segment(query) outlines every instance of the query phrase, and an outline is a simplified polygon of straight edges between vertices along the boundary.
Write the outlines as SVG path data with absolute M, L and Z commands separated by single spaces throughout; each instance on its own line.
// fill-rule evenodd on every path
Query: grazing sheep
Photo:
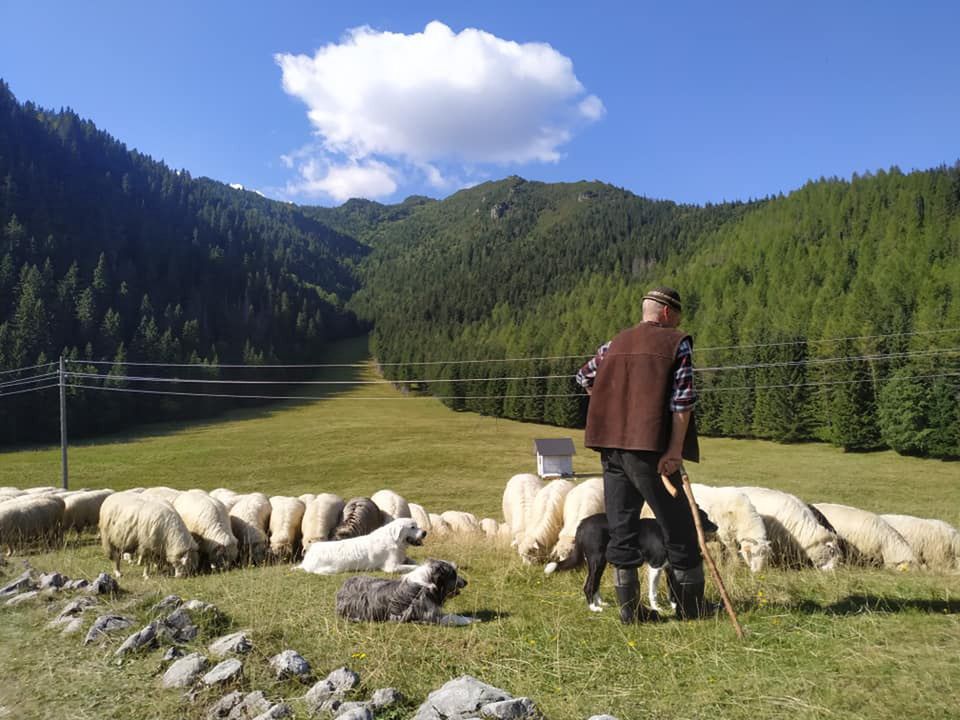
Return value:
M 102 548 L 114 564 L 116 577 L 120 577 L 120 560 L 125 553 L 136 554 L 139 563 L 145 563 L 144 578 L 152 565 L 159 567 L 166 565 L 172 566 L 177 577 L 194 572 L 197 568 L 199 559 L 198 546 L 180 516 L 168 503 L 152 498 L 130 493 L 115 493 L 105 499 L 101 506 L 99 521 Z
M 722 547 L 733 555 L 739 555 L 747 565 L 752 573 L 760 572 L 765 566 L 771 552 L 771 547 L 763 520 L 747 495 L 734 488 L 726 487 L 714 487 L 698 484 L 691 484 L 692 491 L 699 507 L 706 512 L 712 521 L 718 526 L 717 537 Z
M 231 490 L 224 488 L 217 488 L 210 492 L 209 495 L 223 504 L 227 510 L 229 512 L 239 499 L 240 499 L 241 495 Z
M 168 502 L 172 505 L 181 493 L 181 491 L 165 486 L 157 486 L 145 489 L 142 493 L 143 496 L 157 498 Z
M 510 526 L 512 535 L 512 543 L 516 546 L 520 541 L 526 529 L 526 518 L 529 510 L 533 505 L 536 495 L 544 486 L 543 482 L 537 475 L 526 473 L 512 476 L 505 487 L 502 499 L 502 510 L 505 522 Z
M 909 544 L 917 559 L 929 569 L 938 570 L 960 570 L 960 532 L 953 526 L 939 519 L 924 519 L 906 515 L 886 514 L 879 517 L 889 523 Z
M 25 495 L 23 491 L 16 488 L 7 486 L 8 487 L 0 487 L 0 502 L 20 496 Z
M 587 479 L 569 491 L 564 501 L 563 508 L 563 525 L 560 531 L 558 539 L 551 553 L 551 558 L 557 561 L 561 561 L 567 558 L 574 549 L 576 530 L 582 520 L 592 515 L 605 512 L 604 501 L 603 480 L 601 476 Z
M 0 543 L 10 551 L 27 542 L 38 540 L 54 543 L 62 539 L 62 523 L 65 505 L 61 498 L 48 494 L 28 494 L 12 498 L 0 504 Z
M 467 512 L 451 510 L 441 513 L 440 517 L 449 527 L 449 532 L 460 536 L 471 535 L 483 535 L 483 530 L 476 516 L 471 513 Z
M 497 535 L 497 542 L 503 544 L 510 544 L 513 539 L 512 531 L 510 525 L 504 522 L 499 524 Z
M 174 507 L 198 545 L 200 561 L 204 567 L 225 569 L 237 561 L 239 553 L 238 542 L 231 528 L 231 521 L 227 510 L 223 504 L 203 491 L 194 489 L 183 493 L 175 499 Z
M 297 497 L 305 504 L 303 505 L 308 506 L 317 496 L 313 493 L 306 493 Z
M 812 506 L 833 527 L 839 538 L 843 559 L 847 563 L 858 565 L 883 566 L 896 569 L 905 570 L 918 565 L 917 557 L 904 538 L 887 522 L 874 513 L 845 505 L 829 503 L 817 503 Z
M 497 536 L 499 528 L 499 523 L 495 520 L 491 518 L 482 518 L 479 522 L 481 529 L 486 537 L 494 540 Z
M 269 499 L 262 493 L 249 493 L 240 497 L 229 511 L 231 529 L 238 542 L 241 561 L 256 564 L 263 562 L 266 558 L 268 543 L 267 533 L 269 526 L 271 507 Z
M 333 532 L 332 539 L 341 540 L 368 534 L 381 526 L 381 515 L 380 510 L 370 498 L 358 497 L 348 501 L 344 506 L 339 523 Z
M 381 511 L 381 525 L 385 525 L 395 519 L 412 517 L 407 501 L 401 496 L 393 491 L 388 489 L 384 489 L 372 494 L 371 499 Z
M 832 570 L 840 555 L 839 544 L 836 534 L 823 527 L 806 504 L 794 495 L 777 490 L 755 487 L 737 487 L 738 491 L 745 493 L 763 520 L 768 539 L 771 544 L 771 561 L 780 565 L 793 566 L 811 563 L 821 570 Z
M 408 505 L 411 516 L 416 522 L 419 528 L 428 532 L 428 537 L 432 530 L 432 525 L 429 513 L 421 505 L 414 503 L 409 503 Z
M 58 488 L 50 486 L 38 486 L 36 487 L 26 488 L 22 491 L 26 494 L 31 495 L 36 495 L 53 494 L 57 492 Z
M 518 551 L 524 563 L 545 562 L 556 543 L 563 525 L 563 509 L 566 496 L 574 487 L 573 483 L 564 479 L 555 479 L 544 486 L 536 495 L 533 503 L 528 509 L 525 520 L 525 531 L 518 545 Z
M 431 527 L 431 531 L 434 536 L 439 537 L 452 534 L 453 529 L 447 521 L 439 514 L 433 513 L 429 513 L 429 518 Z
M 89 527 L 94 527 L 98 524 L 100 508 L 103 502 L 108 496 L 112 495 L 114 491 L 109 489 L 99 490 L 82 491 L 61 497 L 65 505 L 63 520 L 64 531 L 74 530 L 78 533 Z
M 329 540 L 340 519 L 344 506 L 344 502 L 339 496 L 329 493 L 323 493 L 316 496 L 313 501 L 307 504 L 301 525 L 302 535 L 302 544 L 304 551 L 314 542 Z
M 269 527 L 270 553 L 273 559 L 280 561 L 290 560 L 294 557 L 300 546 L 302 521 L 305 513 L 305 505 L 299 498 L 280 496 L 272 496 L 269 501 L 271 508 Z

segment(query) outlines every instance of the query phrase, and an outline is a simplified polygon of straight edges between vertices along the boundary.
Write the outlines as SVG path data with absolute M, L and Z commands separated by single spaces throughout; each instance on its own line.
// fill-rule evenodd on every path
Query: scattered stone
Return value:
M 373 720 L 374 716 L 374 711 L 368 702 L 359 701 L 343 702 L 335 711 L 335 716 L 336 720 Z
M 183 604 L 183 599 L 176 595 L 168 595 L 151 607 L 150 612 L 153 615 L 158 615 L 164 612 L 167 612 L 175 610 Z
M 184 656 L 183 650 L 176 646 L 170 646 L 165 652 L 161 659 L 162 663 L 167 663 L 182 657 Z
M 34 599 L 40 594 L 37 590 L 30 590 L 28 591 L 20 593 L 5 601 L 5 605 L 10 606 L 16 606 Z
M 66 583 L 63 588 L 66 591 L 70 591 L 79 590 L 88 587 L 90 584 L 88 580 L 84 579 L 74 579 L 76 580 L 71 580 Z
M 203 683 L 208 686 L 229 682 L 238 678 L 242 673 L 243 666 L 241 661 L 236 659 L 227 659 L 217 665 L 202 678 Z
M 219 609 L 214 605 L 210 603 L 207 603 L 197 599 L 193 599 L 183 604 L 183 609 L 192 612 L 210 613 L 215 614 L 220 614 Z
M 207 659 L 198 653 L 192 653 L 175 661 L 163 675 L 161 683 L 164 688 L 181 688 L 190 687 L 207 667 L 208 663 Z
M 288 717 L 292 715 L 292 709 L 287 703 L 280 703 L 274 705 L 267 711 L 255 717 L 254 720 L 276 720 Z
M 66 635 L 76 634 L 82 630 L 83 622 L 81 618 L 76 617 L 68 621 L 61 632 L 61 634 Z
M 430 693 L 415 715 L 413 720 L 463 720 L 478 717 L 481 707 L 514 698 L 504 691 L 484 683 L 469 675 L 465 675 L 448 682 L 439 689 Z
M 403 703 L 405 698 L 399 691 L 393 688 L 382 688 L 375 691 L 372 696 L 370 702 L 373 709 L 377 711 Z
M 252 648 L 252 644 L 247 636 L 244 632 L 236 632 L 221 637 L 212 642 L 208 648 L 209 652 L 216 657 L 223 657 L 230 654 L 247 654 Z
M 332 686 L 332 694 L 338 696 L 343 696 L 358 686 L 360 681 L 359 675 L 355 672 L 346 667 L 341 667 L 331 672 L 324 680 Z
M 84 589 L 90 594 L 114 594 L 118 593 L 120 589 L 116 579 L 106 573 L 100 573 L 96 579 Z
M 70 616 L 79 615 L 87 609 L 97 604 L 97 600 L 89 597 L 81 597 L 69 602 L 58 615 L 57 620 L 61 620 Z
M 115 651 L 114 655 L 118 656 L 122 656 L 130 652 L 135 652 L 145 648 L 152 649 L 158 645 L 158 641 L 157 636 L 158 626 L 156 622 L 152 622 L 137 632 L 127 637 L 120 647 Z
M 528 697 L 515 698 L 487 704 L 481 708 L 481 716 L 487 718 L 494 718 L 498 720 L 525 720 L 539 717 L 539 713 L 534 702 Z
M 193 623 L 189 614 L 181 608 L 171 613 L 163 620 L 164 630 L 175 642 L 189 642 L 196 638 L 199 632 L 198 627 Z
M 223 697 L 209 709 L 206 716 L 208 720 L 220 720 L 228 717 L 233 708 L 240 704 L 243 700 L 243 693 L 239 691 L 233 691 Z
M 127 628 L 133 625 L 133 620 L 118 615 L 110 614 L 98 616 L 82 643 L 86 645 L 96 640 L 101 636 Z
M 274 671 L 277 679 L 295 678 L 305 683 L 312 679 L 311 671 L 311 667 L 308 661 L 295 651 L 288 649 L 272 657 L 269 661 L 269 665 Z
M 29 569 L 15 579 L 0 589 L 0 597 L 9 596 L 25 591 L 33 590 L 36 586 L 33 580 Z
M 227 716 L 228 720 L 250 720 L 270 711 L 274 704 L 268 701 L 263 692 L 258 690 L 247 694 L 232 708 Z
M 49 574 L 43 574 L 39 577 L 38 584 L 39 589 L 56 588 L 58 589 L 63 587 L 67 583 L 69 579 L 57 571 Z

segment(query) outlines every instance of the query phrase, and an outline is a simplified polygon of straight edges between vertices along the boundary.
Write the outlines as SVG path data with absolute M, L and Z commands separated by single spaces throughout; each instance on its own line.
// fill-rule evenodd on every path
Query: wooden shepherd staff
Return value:
M 681 464 L 680 471 L 684 493 L 687 499 L 692 514 L 701 551 L 707 562 L 710 569 L 712 578 L 720 593 L 726 611 L 733 625 L 739 639 L 743 640 L 743 631 L 715 563 L 707 547 L 704 533 L 697 505 L 691 488 L 689 476 Z M 671 496 L 676 497 L 678 491 L 665 475 L 661 475 L 661 479 Z

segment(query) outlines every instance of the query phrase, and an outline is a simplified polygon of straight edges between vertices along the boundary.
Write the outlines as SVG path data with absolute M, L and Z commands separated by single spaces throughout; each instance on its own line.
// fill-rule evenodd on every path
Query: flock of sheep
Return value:
M 367 534 L 396 518 L 413 518 L 422 529 L 435 536 L 457 534 L 507 538 L 507 528 L 491 518 L 478 519 L 470 513 L 455 511 L 435 514 L 389 490 L 381 490 L 369 498 L 359 497 L 346 501 L 332 493 L 269 497 L 259 492 L 239 494 L 227 489 L 182 491 L 166 487 L 139 488 L 120 492 L 109 490 L 68 491 L 47 487 L 25 489 L 0 487 L 0 543 L 7 551 L 35 541 L 59 542 L 65 532 L 97 528 L 105 554 L 113 561 L 118 575 L 122 558 L 144 565 L 144 575 L 152 568 L 172 569 L 177 577 L 200 570 L 225 569 L 235 565 L 293 561 L 314 542 L 340 540 Z
M 508 481 L 502 499 L 503 522 L 455 510 L 435 514 L 389 490 L 345 501 L 332 493 L 269 497 L 262 493 L 238 494 L 228 489 L 179 491 L 165 486 L 116 492 L 109 490 L 64 491 L 50 487 L 24 489 L 0 487 L 0 544 L 8 550 L 38 539 L 60 540 L 64 532 L 98 527 L 103 548 L 119 575 L 121 559 L 135 560 L 146 567 L 172 568 L 176 575 L 243 564 L 293 561 L 314 542 L 343 539 L 367 534 L 396 518 L 411 517 L 431 536 L 462 535 L 512 543 L 525 564 L 564 560 L 572 552 L 577 525 L 586 517 L 603 511 L 603 479 L 592 478 L 576 483 L 564 478 L 545 481 L 533 474 L 517 474 Z M 789 493 L 760 487 L 715 487 L 693 484 L 696 501 L 719 528 L 716 538 L 723 550 L 742 559 L 753 573 L 767 566 L 782 567 L 811 566 L 828 571 L 840 563 L 906 569 L 920 566 L 940 571 L 960 570 L 960 531 L 943 521 L 902 515 L 879 515 L 848 506 L 828 503 L 809 504 Z
M 692 488 L 697 503 L 719 527 L 716 537 L 724 551 L 741 558 L 754 573 L 767 566 L 784 567 L 812 566 L 826 571 L 841 563 L 903 569 L 919 567 L 943 571 L 960 570 L 960 531 L 944 521 L 897 514 L 879 515 L 853 507 L 830 503 L 809 504 L 787 492 L 759 487 L 712 487 L 693 483 Z M 578 484 L 562 478 L 546 482 L 534 474 L 519 474 L 509 479 L 503 495 L 503 512 L 513 543 L 524 563 L 561 561 L 571 554 L 577 527 L 584 518 L 604 511 L 602 478 L 590 478 Z

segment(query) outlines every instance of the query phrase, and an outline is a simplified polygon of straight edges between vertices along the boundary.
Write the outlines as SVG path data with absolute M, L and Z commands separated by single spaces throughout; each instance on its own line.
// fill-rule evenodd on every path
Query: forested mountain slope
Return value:
M 18 368 L 57 359 L 62 354 L 75 360 L 122 362 L 134 360 L 195 363 L 256 362 L 273 359 L 291 360 L 315 356 L 326 341 L 359 332 L 361 327 L 343 304 L 356 288 L 355 266 L 367 252 L 366 246 L 302 213 L 299 208 L 173 170 L 127 147 L 69 110 L 51 112 L 17 100 L 0 81 L 0 369 Z M 137 416 L 151 418 L 186 410 L 184 404 L 151 399 L 140 404 L 76 392 L 70 402 L 72 426 L 81 432 L 118 426 Z M 6 398 L 0 420 L 0 441 L 50 438 L 59 424 L 47 391 Z M 5 386 L 6 393 L 22 386 Z
M 457 407 L 513 418 L 575 426 L 583 422 L 585 403 L 568 377 L 599 344 L 638 319 L 639 300 L 648 284 L 665 283 L 679 288 L 685 299 L 684 326 L 696 337 L 701 428 L 708 433 L 789 440 L 824 439 L 853 450 L 889 445 L 903 452 L 949 457 L 960 453 L 958 405 L 960 326 L 960 168 L 943 168 L 904 175 L 896 169 L 846 181 L 820 179 L 791 194 L 746 204 L 694 207 L 649 201 L 600 183 L 546 185 L 513 178 L 472 188 L 379 229 L 375 250 L 363 263 L 363 285 L 352 305 L 375 324 L 373 347 L 385 370 L 397 379 L 450 379 L 425 386 Z M 498 362 L 474 361 L 559 356 L 563 359 Z M 415 364 L 439 360 L 467 360 L 471 363 Z

